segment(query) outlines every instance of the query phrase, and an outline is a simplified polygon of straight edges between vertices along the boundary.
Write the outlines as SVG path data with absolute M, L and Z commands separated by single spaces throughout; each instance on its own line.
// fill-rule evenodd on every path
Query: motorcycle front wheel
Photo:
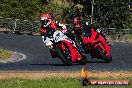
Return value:
M 100 59 L 104 60 L 105 62 L 110 63 L 112 60 L 112 56 L 108 57 L 106 55 L 105 51 L 102 50 L 101 47 L 97 46 L 95 49 L 97 54 L 99 55 Z
M 65 49 L 62 49 L 62 48 L 60 44 L 58 45 L 56 45 L 55 50 L 56 48 L 56 52 L 59 58 L 60 60 L 61 58 L 61 60 L 65 65 L 70 66 L 72 65 L 72 62 L 70 52 L 68 47 L 67 47 L 62 43 L 64 45 Z

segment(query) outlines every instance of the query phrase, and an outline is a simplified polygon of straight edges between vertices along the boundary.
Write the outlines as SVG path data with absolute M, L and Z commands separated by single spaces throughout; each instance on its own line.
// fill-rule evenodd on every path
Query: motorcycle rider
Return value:
M 53 35 L 54 31 L 58 30 L 58 28 L 61 28 L 63 33 L 67 31 L 66 26 L 65 25 L 60 23 L 56 23 L 56 21 L 52 19 L 51 15 L 47 13 L 44 13 L 40 14 L 40 21 L 39 25 L 40 33 L 42 37 L 44 44 L 46 41 L 45 42 L 46 38 L 49 38 Z M 55 56 L 55 54 L 54 54 L 52 49 L 50 49 L 51 56 L 54 58 Z
M 62 32 L 66 32 L 67 30 L 65 25 L 60 23 L 57 24 L 55 20 L 52 19 L 50 14 L 46 13 L 44 13 L 40 15 L 40 22 L 39 26 L 41 35 L 44 36 L 48 36 L 49 34 L 48 33 L 53 30 L 54 31 L 58 29 L 58 28 L 62 28 Z
M 72 27 L 73 32 L 72 32 L 74 36 L 74 41 L 75 41 L 77 46 L 79 50 L 79 51 L 84 52 L 83 48 L 82 47 L 82 43 L 81 36 L 80 36 L 82 32 L 81 33 L 82 27 L 82 16 L 79 14 L 78 14 L 75 16 L 74 17 L 72 20 L 73 24 L 73 29 Z
M 82 32 L 81 31 L 86 29 L 90 29 L 88 30 L 89 32 L 90 33 L 92 27 L 103 37 L 108 44 L 109 46 L 110 44 L 105 35 L 101 30 L 102 29 L 98 29 L 100 28 L 98 27 L 93 24 L 89 24 L 89 22 L 85 22 L 83 25 L 82 20 L 82 15 L 81 14 L 77 14 L 73 19 L 73 23 L 74 27 L 72 28 L 74 32 L 75 35 L 73 36 L 76 37 L 76 41 L 78 46 L 80 46 L 80 50 L 82 50 L 83 52 L 82 46 L 80 44 L 82 43 L 81 38 L 82 37 L 80 37 Z

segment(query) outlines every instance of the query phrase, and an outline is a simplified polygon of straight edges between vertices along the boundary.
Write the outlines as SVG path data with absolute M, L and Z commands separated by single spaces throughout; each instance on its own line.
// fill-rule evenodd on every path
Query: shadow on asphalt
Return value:
M 102 61 L 87 61 L 87 63 L 106 63 L 108 62 Z
M 43 65 L 52 66 L 68 66 L 64 64 L 29 64 L 31 65 L 42 66 L 40 65 L 45 66 Z M 72 64 L 75 65 L 79 65 L 77 64 Z
M 44 66 L 46 65 L 49 66 L 68 66 L 64 64 L 47 64 L 49 63 L 45 64 L 46 63 L 43 64 L 35 63 L 33 64 L 29 64 L 31 65 L 42 66 L 40 65 Z M 106 63 L 108 62 L 100 61 L 87 61 L 87 63 Z M 73 65 L 80 65 L 77 63 L 73 63 Z

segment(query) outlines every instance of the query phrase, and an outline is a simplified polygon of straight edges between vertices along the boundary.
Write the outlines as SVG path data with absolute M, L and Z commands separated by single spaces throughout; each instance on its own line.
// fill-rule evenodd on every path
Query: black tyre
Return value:
M 56 46 L 56 52 L 58 56 L 65 65 L 71 66 L 72 64 L 72 62 L 70 52 L 68 48 L 66 47 L 65 46 L 65 50 L 62 50 L 60 46 Z
M 56 58 L 57 57 L 56 52 L 52 49 L 49 50 L 52 58 Z
M 98 55 L 99 53 L 100 59 L 101 59 L 108 63 L 110 63 L 112 61 L 112 57 L 110 56 L 111 57 L 107 57 L 105 51 L 103 51 L 98 45 L 95 49 L 97 53 Z

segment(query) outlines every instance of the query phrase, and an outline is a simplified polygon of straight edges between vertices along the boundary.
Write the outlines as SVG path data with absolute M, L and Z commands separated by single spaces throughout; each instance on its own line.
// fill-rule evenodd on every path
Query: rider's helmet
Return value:
M 42 26 L 45 27 L 49 26 L 50 25 L 52 20 L 51 17 L 48 13 L 44 13 L 40 15 L 41 23 Z
M 78 15 L 73 18 L 73 22 L 74 26 L 78 26 L 77 25 L 81 27 L 82 25 L 82 17 L 79 15 Z

